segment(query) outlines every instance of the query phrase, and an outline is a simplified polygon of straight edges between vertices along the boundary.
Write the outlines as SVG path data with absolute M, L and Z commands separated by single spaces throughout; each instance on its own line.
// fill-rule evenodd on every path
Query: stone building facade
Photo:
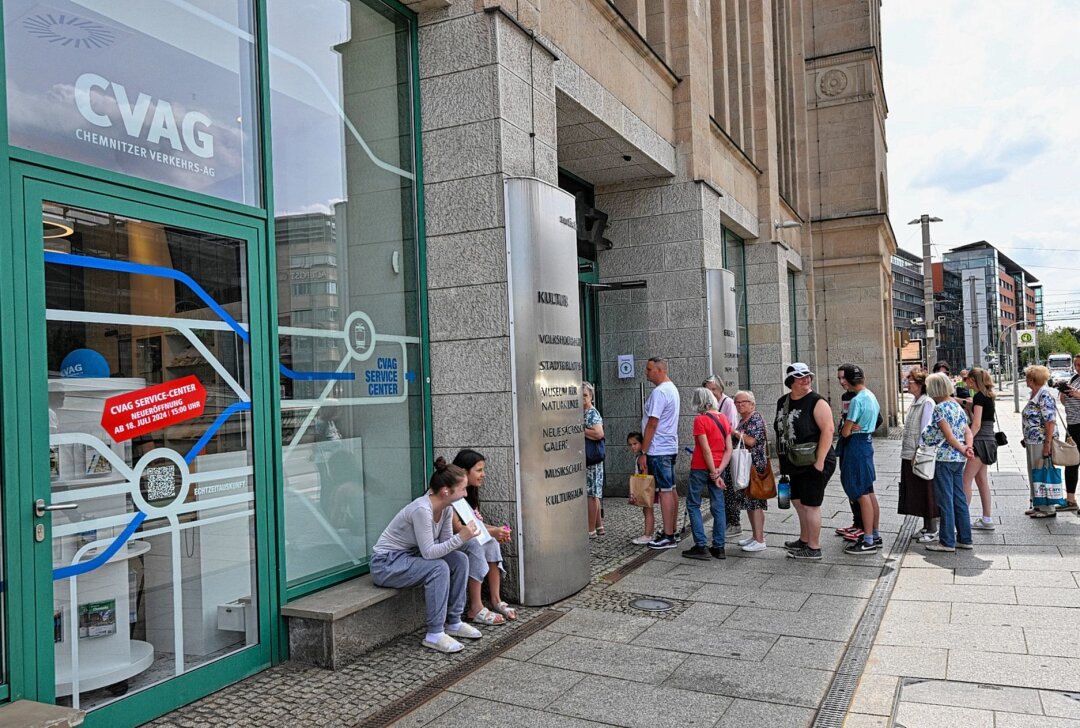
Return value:
M 669 358 L 671 377 L 684 393 L 680 440 L 690 442 L 689 392 L 719 365 L 711 360 L 706 318 L 705 272 L 726 267 L 735 271 L 739 312 L 739 386 L 752 388 L 765 418 L 771 418 L 787 362 L 804 360 L 817 370 L 819 390 L 839 402 L 832 371 L 841 361 L 859 361 L 891 415 L 895 410 L 895 384 L 889 263 L 896 246 L 888 220 L 878 0 L 419 0 L 405 3 L 419 15 L 419 56 L 434 437 L 436 452 L 474 446 L 489 456 L 484 501 L 492 517 L 515 522 L 514 453 L 503 179 L 529 175 L 557 185 L 561 175 L 589 191 L 593 208 L 606 215 L 605 240 L 591 262 L 598 315 L 599 398 L 608 438 L 607 493 L 623 492 L 632 461 L 622 444 L 626 432 L 639 429 L 644 362 L 653 355 Z M 617 378 L 616 357 L 633 354 L 638 374 L 632 381 Z M 506 583 L 512 592 L 516 565 L 511 548 Z

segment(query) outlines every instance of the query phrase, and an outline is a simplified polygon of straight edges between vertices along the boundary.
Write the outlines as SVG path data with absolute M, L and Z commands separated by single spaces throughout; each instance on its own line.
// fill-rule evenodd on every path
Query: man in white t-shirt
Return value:
M 668 366 L 665 358 L 653 357 L 646 364 L 646 379 L 656 386 L 647 399 L 642 420 L 643 444 L 638 466 L 654 477 L 662 514 L 662 532 L 647 546 L 654 549 L 667 549 L 676 547 L 676 526 L 678 510 L 678 498 L 675 488 L 675 462 L 678 450 L 678 421 L 680 409 L 680 398 L 678 390 L 668 376 Z

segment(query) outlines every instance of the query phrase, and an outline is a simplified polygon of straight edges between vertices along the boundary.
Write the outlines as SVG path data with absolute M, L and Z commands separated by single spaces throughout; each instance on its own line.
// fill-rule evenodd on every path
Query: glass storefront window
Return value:
M 254 28 L 251 0 L 145 0 L 122 2 L 107 0 L 3 0 L 10 144 L 194 192 L 252 205 L 261 204 L 256 103 Z
M 286 559 L 288 583 L 292 587 L 327 574 L 363 564 L 386 522 L 412 497 L 412 488 L 423 480 L 425 455 L 420 338 L 410 34 L 408 22 L 377 2 L 337 0 L 269 0 L 268 15 L 280 360 L 285 368 L 281 379 Z
M 44 246 L 51 502 L 71 509 L 52 512 L 53 639 L 57 702 L 92 709 L 258 643 L 253 469 L 248 308 L 247 243 L 241 239 L 46 202 Z

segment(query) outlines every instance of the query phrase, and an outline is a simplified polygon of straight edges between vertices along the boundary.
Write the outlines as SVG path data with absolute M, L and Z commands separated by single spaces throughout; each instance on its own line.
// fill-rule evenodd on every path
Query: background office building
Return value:
M 943 256 L 944 269 L 960 276 L 963 305 L 964 358 L 968 366 L 989 367 L 989 353 L 1001 351 L 1002 337 L 1015 329 L 1036 326 L 1036 292 L 1031 286 L 1039 281 L 1031 273 L 986 241 L 980 241 L 948 250 Z
M 893 317 L 894 327 L 898 330 L 909 331 L 913 339 L 922 337 L 915 334 L 925 330 L 925 325 L 915 326 L 911 323 L 913 319 L 925 319 L 923 284 L 924 280 L 922 258 L 899 247 L 891 260 Z
M 645 359 L 664 355 L 684 393 L 715 371 L 735 387 L 751 387 L 768 418 L 788 361 L 804 360 L 819 373 L 818 389 L 839 401 L 830 368 L 848 359 L 860 362 L 890 415 L 896 410 L 889 261 L 896 248 L 888 217 L 878 3 L 850 0 L 684 3 L 589 0 L 311 0 L 109 2 L 8 0 L 2 7 L 5 94 L 0 102 L 0 201 L 11 224 L 0 227 L 0 333 L 3 613 L 0 701 L 30 699 L 88 710 L 88 727 L 138 723 L 290 657 L 338 667 L 369 643 L 301 606 L 366 575 L 372 545 L 393 513 L 424 490 L 433 456 L 475 446 L 487 456 L 484 515 L 517 528 L 506 553 L 505 596 L 522 596 L 524 564 L 585 548 L 581 435 L 571 427 L 560 442 L 559 490 L 550 501 L 554 520 L 582 519 L 573 539 L 547 538 L 520 495 L 548 477 L 523 465 L 550 457 L 522 429 L 522 396 L 544 384 L 511 341 L 523 323 L 521 266 L 544 250 L 512 243 L 522 217 L 507 180 L 526 177 L 561 206 L 550 238 L 572 234 L 578 255 L 539 300 L 575 310 L 543 346 L 559 347 L 558 364 L 596 380 L 610 441 L 608 478 L 614 492 L 631 467 L 621 437 L 638 426 Z M 420 623 L 413 603 L 382 608 L 386 633 Z M 637 374 L 619 378 L 618 356 L 632 356 Z M 561 387 L 560 407 L 580 406 L 577 392 Z M 681 437 L 690 440 L 690 411 L 685 406 Z
M 933 267 L 933 281 L 936 345 L 936 360 L 945 360 L 949 365 L 951 370 L 958 372 L 965 367 L 964 332 L 964 315 L 963 298 L 960 274 L 945 269 L 943 262 L 934 262 Z M 936 362 L 930 362 L 930 367 Z

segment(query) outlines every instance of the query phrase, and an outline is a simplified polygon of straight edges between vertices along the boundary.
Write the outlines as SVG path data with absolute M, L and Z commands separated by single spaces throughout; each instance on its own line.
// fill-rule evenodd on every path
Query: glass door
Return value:
M 27 238 L 29 365 L 36 376 L 30 397 L 34 467 L 33 540 L 38 544 L 35 610 L 38 627 L 38 700 L 47 695 L 61 704 L 118 717 L 124 703 L 148 707 L 123 714 L 127 720 L 152 715 L 199 679 L 206 692 L 269 661 L 266 614 L 265 523 L 260 458 L 265 456 L 259 384 L 265 343 L 252 319 L 260 310 L 259 229 L 27 179 L 24 191 Z

